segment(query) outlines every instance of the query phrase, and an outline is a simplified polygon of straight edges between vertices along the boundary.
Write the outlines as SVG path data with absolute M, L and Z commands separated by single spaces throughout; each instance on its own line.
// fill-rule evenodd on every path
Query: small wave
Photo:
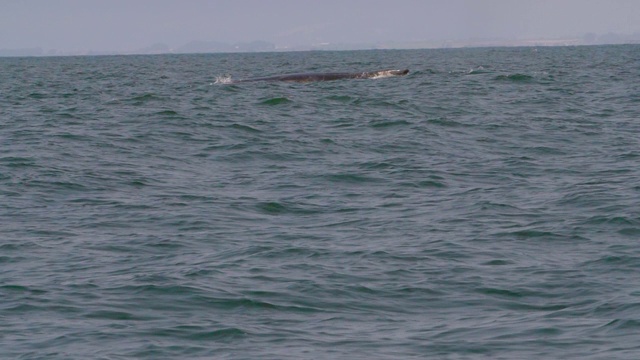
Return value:
M 47 97 L 47 95 L 40 93 L 35 92 L 30 94 L 27 96 L 33 99 L 43 99 Z
M 500 75 L 495 77 L 495 80 L 502 81 L 523 82 L 528 82 L 534 79 L 533 78 L 533 77 L 529 75 L 516 73 L 517 74 L 505 75 Z
M 0 164 L 11 168 L 16 167 L 27 167 L 36 166 L 36 162 L 34 158 L 28 157 L 23 157 L 8 156 L 0 158 Z
M 617 331 L 623 330 L 627 331 L 634 331 L 640 328 L 640 321 L 632 319 L 614 319 L 600 328 L 605 329 L 613 329 Z
M 261 132 L 260 130 L 253 127 L 247 125 L 239 124 L 234 123 L 228 127 L 235 129 L 250 132 L 254 133 L 258 133 Z
M 270 202 L 264 202 L 258 203 L 256 207 L 260 213 L 268 215 L 295 214 L 308 215 L 317 213 L 320 210 L 314 209 L 311 207 L 300 204 L 284 203 L 272 201 Z
M 158 95 L 154 93 L 146 93 L 140 95 L 134 96 L 126 100 L 129 103 L 136 106 L 144 105 L 145 104 L 154 101 L 161 101 L 164 99 Z
M 355 101 L 358 99 L 351 96 L 345 95 L 333 95 L 326 98 L 326 99 L 339 102 L 347 103 L 350 102 Z
M 178 115 L 178 113 L 176 111 L 172 110 L 164 110 L 156 113 L 156 114 L 161 115 Z
M 448 127 L 451 127 L 466 126 L 465 124 L 452 120 L 443 117 L 439 118 L 427 119 L 427 123 Z
M 143 318 L 138 317 L 132 313 L 121 311 L 99 310 L 86 314 L 85 317 L 91 319 L 114 320 L 138 320 Z
M 168 119 L 188 119 L 177 112 L 173 110 L 167 109 L 165 110 L 159 111 L 154 114 Z
M 370 126 L 374 128 L 385 128 L 389 127 L 406 125 L 410 125 L 411 123 L 405 120 L 398 120 L 396 121 L 390 121 L 372 122 Z
M 323 176 L 328 180 L 335 183 L 346 183 L 361 184 L 373 182 L 377 182 L 378 179 L 362 175 L 350 173 L 339 173 L 335 174 L 330 174 Z
M 260 103 L 260 104 L 267 105 L 275 105 L 284 104 L 292 102 L 293 101 L 285 97 L 274 97 L 276 98 L 271 98 L 262 100 Z
M 258 208 L 260 211 L 265 213 L 275 215 L 273 214 L 278 214 L 286 212 L 287 208 L 282 204 L 275 202 L 265 202 L 267 203 L 262 203 L 258 204 Z
M 423 181 L 405 183 L 405 185 L 417 188 L 446 188 L 447 186 L 446 184 L 440 181 L 430 180 L 421 180 Z
M 195 332 L 188 335 L 188 338 L 192 340 L 207 340 L 211 339 L 212 340 L 226 338 L 234 338 L 243 336 L 247 334 L 246 332 L 238 328 L 232 328 L 224 328 L 216 330 L 210 331 L 205 331 Z

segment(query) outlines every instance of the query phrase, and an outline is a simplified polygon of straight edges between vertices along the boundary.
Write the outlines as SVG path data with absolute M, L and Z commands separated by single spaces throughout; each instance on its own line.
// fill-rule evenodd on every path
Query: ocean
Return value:
M 638 359 L 640 350 L 640 45 L 618 46 L 502 48 L 128 56 L 0 58 L 0 359 Z M 305 83 L 271 82 L 220 84 L 219 78 L 237 79 L 307 72 L 358 72 L 409 68 L 408 76 Z

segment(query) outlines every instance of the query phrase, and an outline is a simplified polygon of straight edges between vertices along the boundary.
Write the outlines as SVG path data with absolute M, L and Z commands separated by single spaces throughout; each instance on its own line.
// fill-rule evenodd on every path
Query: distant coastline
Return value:
M 14 49 L 0 49 L 0 57 L 21 57 L 103 55 L 141 55 L 164 54 L 215 53 L 277 52 L 300 51 L 312 51 L 325 50 L 329 51 L 350 50 L 407 49 L 431 49 L 485 47 L 520 47 L 553 46 L 607 45 L 640 44 L 640 33 L 628 34 L 617 34 L 611 33 L 600 35 L 589 33 L 579 37 L 528 39 L 474 39 L 435 41 L 431 40 L 419 41 L 395 41 L 372 43 L 334 43 L 326 42 L 297 45 L 283 44 L 277 44 L 266 41 L 260 41 L 231 43 L 216 41 L 193 41 L 178 47 L 173 48 L 163 43 L 158 43 L 142 48 L 125 51 L 109 51 L 90 49 L 67 51 L 37 47 Z

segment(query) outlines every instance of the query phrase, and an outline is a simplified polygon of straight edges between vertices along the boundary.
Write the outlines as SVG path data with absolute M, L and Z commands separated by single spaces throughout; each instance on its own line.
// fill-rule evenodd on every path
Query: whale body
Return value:
M 368 72 L 346 73 L 342 73 L 338 72 L 334 73 L 310 73 L 292 74 L 268 77 L 264 77 L 244 79 L 233 81 L 230 83 L 238 83 L 264 81 L 273 81 L 296 82 L 303 83 L 321 81 L 329 81 L 345 79 L 372 79 L 396 76 L 403 76 L 409 73 L 409 69 L 397 70 L 389 69 L 391 70 L 383 70 Z

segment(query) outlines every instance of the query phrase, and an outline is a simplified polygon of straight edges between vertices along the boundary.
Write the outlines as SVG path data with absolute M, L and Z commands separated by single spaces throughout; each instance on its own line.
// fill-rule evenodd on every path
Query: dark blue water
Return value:
M 640 348 L 640 47 L 634 46 L 583 47 L 91 57 L 0 58 L 0 359 L 638 359 Z M 359 72 L 387 68 L 410 68 L 407 77 L 298 84 L 271 82 L 226 85 L 214 83 L 218 77 L 246 78 L 303 72 Z

